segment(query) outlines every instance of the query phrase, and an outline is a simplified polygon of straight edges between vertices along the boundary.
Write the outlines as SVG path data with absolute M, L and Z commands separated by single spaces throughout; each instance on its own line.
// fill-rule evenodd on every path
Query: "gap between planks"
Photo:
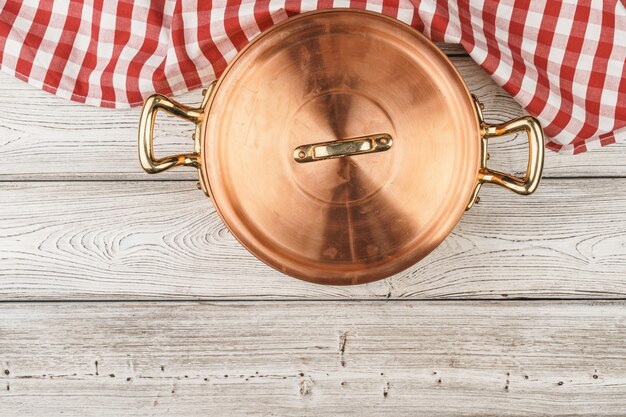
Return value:
M 604 297 L 600 298 L 580 297 L 545 297 L 541 298 L 525 297 L 501 297 L 455 298 L 348 298 L 324 298 L 308 299 L 286 298 L 259 299 L 251 298 L 234 298 L 220 299 L 199 297 L 186 299 L 121 299 L 70 299 L 66 300 L 60 299 L 4 300 L 0 298 L 0 305 L 39 304 L 62 304 L 66 303 L 77 304 L 93 304 L 98 305 L 131 303 L 136 304 L 176 304 L 197 303 L 220 304 L 295 303 L 356 303 L 397 303 L 408 302 L 438 304 L 466 303 L 475 304 L 490 303 L 494 302 L 507 304 L 522 303 L 527 303 L 574 302 L 626 302 L 626 296 L 620 297 Z

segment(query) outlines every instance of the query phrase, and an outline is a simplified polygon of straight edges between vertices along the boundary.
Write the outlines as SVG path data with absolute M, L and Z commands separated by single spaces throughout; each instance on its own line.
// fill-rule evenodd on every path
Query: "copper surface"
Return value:
M 477 182 L 481 158 L 481 127 L 469 92 L 453 65 L 433 44 L 411 28 L 395 20 L 372 13 L 338 9 L 301 15 L 283 22 L 258 37 L 235 58 L 220 79 L 208 103 L 201 131 L 202 179 L 218 212 L 235 237 L 258 258 L 284 273 L 313 282 L 331 284 L 358 284 L 386 277 L 403 270 L 426 256 L 450 233 L 465 210 Z M 393 138 L 393 147 L 385 151 L 302 163 L 295 162 L 293 150 L 302 145 L 345 140 L 385 132 Z
M 218 212 L 236 237 L 256 256 L 282 272 L 314 282 L 333 284 L 355 284 L 383 278 L 401 270 L 424 257 L 450 233 L 463 211 L 476 203 L 482 184 L 492 183 L 523 195 L 535 192 L 542 174 L 544 137 L 540 124 L 531 116 L 520 117 L 495 126 L 483 121 L 482 105 L 469 92 L 449 61 L 430 42 L 399 22 L 371 13 L 344 9 L 309 13 L 286 21 L 257 38 L 235 58 L 220 79 L 205 90 L 201 105 L 194 109 L 157 94 L 147 98 L 141 113 L 138 142 L 141 168 L 152 174 L 183 165 L 196 167 L 200 176 L 199 188 L 213 197 Z M 160 109 L 195 124 L 193 152 L 156 158 L 153 148 L 155 117 Z M 527 133 L 529 158 L 524 178 L 488 168 L 488 143 L 493 138 L 517 132 Z

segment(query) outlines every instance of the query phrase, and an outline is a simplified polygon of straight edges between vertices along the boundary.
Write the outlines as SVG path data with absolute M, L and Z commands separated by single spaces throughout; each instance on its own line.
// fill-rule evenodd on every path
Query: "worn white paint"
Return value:
M 184 168 L 150 176 L 144 173 L 139 166 L 137 154 L 137 136 L 139 109 L 115 110 L 90 107 L 60 99 L 0 73 L 0 180 L 133 180 L 198 179 L 194 168 Z M 576 157 L 564 156 L 551 152 L 546 152 L 545 177 L 612 176 L 626 175 L 626 144 L 615 144 L 610 151 L 598 149 Z M 454 57 L 453 61 L 462 73 L 471 91 L 480 98 L 485 105 L 486 120 L 493 123 L 505 121 L 523 114 L 521 107 L 497 85 L 468 57 Z M 182 120 L 160 113 L 156 121 L 155 153 L 161 156 L 191 151 L 193 147 L 191 137 L 192 125 Z M 525 135 L 516 135 L 500 139 L 493 139 L 490 147 L 491 165 L 502 170 L 518 173 L 526 169 L 527 147 Z M 176 98 L 181 102 L 191 105 L 197 105 L 201 96 L 198 91 Z
M 545 179 L 537 193 L 529 197 L 522 197 L 495 186 L 484 187 L 480 204 L 465 213 L 455 230 L 434 253 L 407 271 L 385 281 L 358 287 L 332 287 L 310 284 L 289 278 L 264 265 L 244 249 L 223 225 L 210 202 L 192 181 L 160 182 L 39 182 L 0 183 L 0 209 L 4 224 L 0 232 L 0 298 L 5 300 L 48 299 L 185 299 L 348 298 L 413 298 L 614 297 L 626 294 L 626 178 L 596 179 L 589 180 L 569 179 Z
M 210 202 L 195 187 L 195 172 L 182 170 L 151 177 L 139 170 L 136 154 L 136 133 L 139 110 L 115 111 L 68 103 L 0 74 L 0 414 L 41 416 L 160 415 L 360 415 L 623 415 L 626 411 L 626 228 L 626 146 L 620 144 L 571 158 L 547 152 L 545 178 L 537 194 L 523 198 L 493 186 L 483 189 L 481 203 L 466 213 L 452 235 L 424 261 L 389 280 L 358 287 L 324 287 L 287 278 L 262 264 L 240 246 L 221 223 Z M 488 120 L 497 122 L 522 114 L 521 108 L 456 48 L 446 48 L 473 91 L 485 103 Z M 191 149 L 190 126 L 179 120 L 163 117 L 157 121 L 157 154 L 176 153 Z M 523 137 L 501 139 L 491 147 L 491 166 L 516 173 L 524 169 L 527 150 Z M 178 99 L 191 104 L 198 101 L 199 92 Z
M 146 416 L 324 415 L 333 416 L 463 415 L 492 416 L 547 415 L 623 415 L 626 398 L 626 306 L 625 302 L 393 302 L 271 302 L 225 303 L 24 303 L 0 305 L 0 315 L 12 319 L 0 321 L 0 407 L 3 415 L 54 416 Z

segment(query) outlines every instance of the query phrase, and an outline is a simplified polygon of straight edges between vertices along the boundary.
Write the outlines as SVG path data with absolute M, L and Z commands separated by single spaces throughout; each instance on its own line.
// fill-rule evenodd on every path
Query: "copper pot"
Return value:
M 374 13 L 345 9 L 333 9 L 303 14 L 289 19 L 264 32 L 238 53 L 216 83 L 207 88 L 200 108 L 190 108 L 160 95 L 153 95 L 143 104 L 139 132 L 140 163 L 147 173 L 156 173 L 181 165 L 197 167 L 202 190 L 211 197 L 216 210 L 235 237 L 255 256 L 283 273 L 308 281 L 326 284 L 360 284 L 388 277 L 421 260 L 446 238 L 467 208 L 472 206 L 483 183 L 494 183 L 524 195 L 536 191 L 543 167 L 543 131 L 534 117 L 521 117 L 499 125 L 485 124 L 478 100 L 472 96 L 459 73 L 445 55 L 420 33 L 399 21 Z M 159 158 L 153 156 L 153 131 L 155 116 L 160 108 L 196 124 L 194 153 Z M 487 145 L 490 137 L 525 131 L 529 141 L 529 162 L 524 179 L 487 168 Z

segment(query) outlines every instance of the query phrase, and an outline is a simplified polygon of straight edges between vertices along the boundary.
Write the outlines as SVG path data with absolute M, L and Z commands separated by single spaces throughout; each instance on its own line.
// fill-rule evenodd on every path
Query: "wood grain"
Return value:
M 139 167 L 136 146 L 139 109 L 117 110 L 96 108 L 70 102 L 41 91 L 4 74 L 0 74 L 0 160 L 0 180 L 140 180 L 197 179 L 194 169 L 181 169 L 153 176 L 146 175 Z M 616 176 L 626 175 L 626 144 L 616 144 L 607 149 L 594 150 L 575 157 L 560 155 L 550 151 L 546 155 L 545 177 Z M 520 106 L 468 57 L 458 56 L 452 58 L 471 89 L 485 104 L 487 121 L 501 122 L 525 113 Z M 191 124 L 161 114 L 157 121 L 155 147 L 157 156 L 191 151 Z M 526 138 L 520 136 L 494 140 L 491 148 L 492 166 L 510 172 L 519 173 L 525 169 L 527 154 Z M 201 94 L 196 91 L 176 98 L 181 102 L 192 105 L 197 104 Z
M 139 109 L 116 111 L 75 104 L 40 91 L 0 73 L 0 401 L 1 416 L 124 416 L 221 415 L 334 416 L 464 415 L 468 416 L 625 415 L 626 391 L 626 143 L 572 157 L 547 152 L 545 178 L 537 194 L 525 199 L 495 187 L 484 188 L 481 203 L 466 213 L 450 237 L 421 263 L 391 279 L 359 287 L 328 287 L 305 283 L 284 276 L 259 262 L 236 242 L 212 208 L 211 201 L 196 190 L 194 170 L 180 170 L 149 177 L 138 167 L 136 145 Z M 491 80 L 458 46 L 444 46 L 474 93 L 484 102 L 488 121 L 499 122 L 523 114 L 519 105 Z M 160 117 L 157 123 L 157 155 L 191 150 L 191 127 L 178 119 Z M 519 174 L 525 167 L 525 138 L 500 139 L 492 145 L 490 166 Z M 183 103 L 197 104 L 198 91 L 177 98 Z M 582 301 L 556 301 L 552 298 L 597 299 Z
M 5 300 L 48 299 L 263 299 L 272 298 L 325 299 L 337 297 L 362 298 L 401 298 L 604 297 L 626 297 L 626 179 L 568 180 L 544 180 L 536 195 L 522 197 L 494 186 L 483 188 L 481 203 L 465 214 L 449 238 L 427 258 L 408 270 L 390 279 L 369 285 L 350 287 L 318 286 L 289 278 L 262 264 L 239 245 L 220 220 L 208 199 L 189 182 L 98 182 L 0 183 L 0 211 L 2 218 L 0 233 L 0 298 Z
M 127 303 L 1 304 L 0 323 L 0 405 L 3 415 L 54 416 L 141 416 L 150 415 L 221 416 L 244 415 L 267 416 L 375 416 L 422 415 L 454 416 L 623 415 L 626 398 L 626 305 L 622 302 L 404 302 L 393 302 Z
M 435 42 L 436 46 L 444 52 L 447 56 L 452 57 L 467 57 L 469 56 L 461 44 L 452 44 L 441 42 Z

